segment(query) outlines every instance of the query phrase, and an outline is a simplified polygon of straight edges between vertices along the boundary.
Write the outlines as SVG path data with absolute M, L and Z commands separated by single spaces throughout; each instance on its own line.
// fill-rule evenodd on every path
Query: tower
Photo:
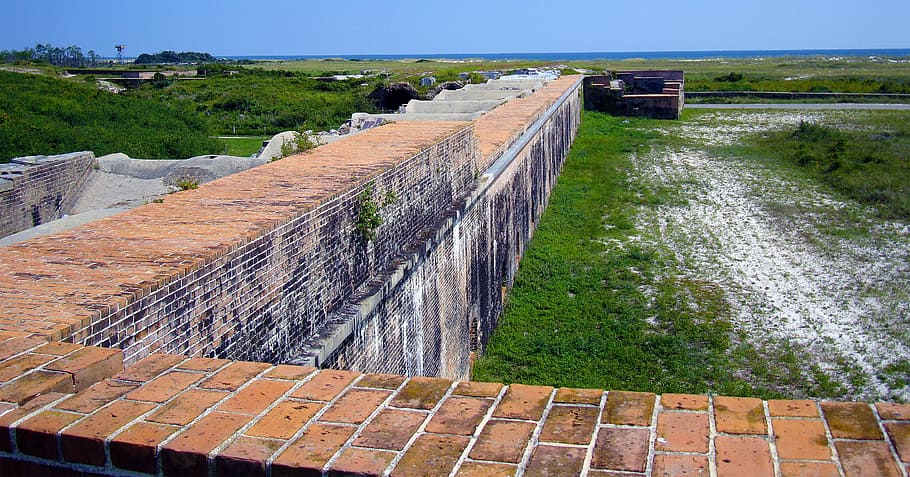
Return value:
M 126 45 L 118 44 L 119 45 L 115 45 L 115 47 L 118 53 L 117 55 L 118 63 L 123 63 L 123 58 L 122 53 L 123 51 L 126 47 Z

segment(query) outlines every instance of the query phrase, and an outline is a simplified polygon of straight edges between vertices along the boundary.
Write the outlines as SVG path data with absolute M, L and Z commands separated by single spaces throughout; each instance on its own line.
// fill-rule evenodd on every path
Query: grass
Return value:
M 689 280 L 673 274 L 660 249 L 633 238 L 639 234 L 634 225 L 639 208 L 680 200 L 671 188 L 637 189 L 629 185 L 630 155 L 643 152 L 667 139 L 646 130 L 658 123 L 648 120 L 615 118 L 595 113 L 584 113 L 581 127 L 543 218 L 519 270 L 504 313 L 483 356 L 475 363 L 473 379 L 480 380 L 591 388 L 771 396 L 781 395 L 770 387 L 745 379 L 741 372 L 749 359 L 766 360 L 761 355 L 749 356 L 750 348 L 740 344 L 727 319 L 728 311 L 722 290 L 713 283 Z
M 243 157 L 248 157 L 256 153 L 261 149 L 263 141 L 269 140 L 272 136 L 256 136 L 252 137 L 223 137 L 218 139 L 224 146 L 224 154 L 229 155 Z
M 85 150 L 94 151 L 96 155 L 123 152 L 133 157 L 150 158 L 188 157 L 209 153 L 218 149 L 218 142 L 208 137 L 207 124 L 198 115 L 179 106 L 157 101 L 147 101 L 132 97 L 110 94 L 82 81 L 65 80 L 43 75 L 27 74 L 0 71 L 0 140 L 0 162 L 5 162 L 13 157 L 38 154 L 54 154 Z
M 860 113 L 840 117 L 836 123 L 822 124 L 803 122 L 794 128 L 753 137 L 746 148 L 751 155 L 783 158 L 787 164 L 814 179 L 824 183 L 845 196 L 876 208 L 883 218 L 910 220 L 910 161 L 907 156 L 910 149 L 910 112 L 875 112 L 878 114 Z

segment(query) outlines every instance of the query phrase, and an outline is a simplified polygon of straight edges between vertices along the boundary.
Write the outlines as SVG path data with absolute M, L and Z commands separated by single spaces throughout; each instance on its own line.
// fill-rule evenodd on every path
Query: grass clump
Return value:
M 473 379 L 586 388 L 646 390 L 656 392 L 715 392 L 733 395 L 776 395 L 770 390 L 753 387 L 736 373 L 743 366 L 733 358 L 736 347 L 722 290 L 711 283 L 682 278 L 671 273 L 660 249 L 632 238 L 642 233 L 634 227 L 635 217 L 641 207 L 675 201 L 673 189 L 638 189 L 630 188 L 631 154 L 646 152 L 652 144 L 668 140 L 647 130 L 658 124 L 650 120 L 617 118 L 586 112 L 558 183 L 519 270 L 503 316 L 483 356 L 475 363 Z
M 756 146 L 770 154 L 783 158 L 789 163 L 841 193 L 862 203 L 876 207 L 884 218 L 910 219 L 910 124 L 906 115 L 881 115 L 863 128 L 848 124 L 839 127 L 803 122 L 793 129 L 770 133 L 764 138 L 755 139 Z

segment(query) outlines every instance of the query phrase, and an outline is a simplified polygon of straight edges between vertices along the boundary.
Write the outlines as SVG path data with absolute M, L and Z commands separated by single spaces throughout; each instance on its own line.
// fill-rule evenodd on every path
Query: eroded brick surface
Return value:
M 472 459 L 512 463 L 519 463 L 536 425 L 526 422 L 521 422 L 501 420 L 490 420 L 484 428 L 469 455 Z
M 883 441 L 836 441 L 835 445 L 846 477 L 857 477 L 874 475 L 882 477 L 896 477 L 901 475 L 898 465 L 893 460 L 888 447 Z
M 704 456 L 672 454 L 662 454 L 655 456 L 652 476 L 657 477 L 705 476 L 709 476 L 709 467 L 708 458 Z
M 831 453 L 828 440 L 825 434 L 825 427 L 821 420 L 811 419 L 796 419 L 792 420 L 780 419 L 772 419 L 778 454 L 782 459 L 823 460 L 830 460 Z
M 867 439 L 879 439 L 883 438 L 876 419 L 869 405 L 864 403 L 830 402 L 822 402 L 821 405 L 832 434 L 834 438 Z
M 734 436 L 717 436 L 716 441 L 717 476 L 766 477 L 773 477 L 774 473 L 768 441 L 760 437 Z
M 707 414 L 663 412 L 658 416 L 657 431 L 657 439 L 655 443 L 655 449 L 663 451 L 686 452 L 707 453 L 709 449 L 709 420 Z
M 531 386 L 516 384 L 512 384 L 508 389 L 493 414 L 494 417 L 503 418 L 534 420 L 538 420 L 543 414 L 553 390 L 551 387 L 537 386 Z
M 453 381 L 443 379 L 422 377 L 414 377 L 409 380 L 407 384 L 396 394 L 391 403 L 392 406 L 428 410 L 436 406 L 451 385 Z
M 603 412 L 601 421 L 605 423 L 626 425 L 645 426 L 650 425 L 655 403 L 656 396 L 651 393 L 630 392 L 618 391 L 612 391 L 608 393 L 606 405 Z
M 418 477 L 447 476 L 453 469 L 459 457 L 466 447 L 469 441 L 467 437 L 430 434 L 424 434 L 419 437 L 394 468 L 393 475 L 405 477 Z
M 311 426 L 301 437 L 296 440 L 274 460 L 272 467 L 272 475 L 276 477 L 283 476 L 289 476 L 313 473 L 317 475 L 329 460 L 344 444 L 354 433 L 355 428 L 318 423 Z
M 596 426 L 599 412 L 599 408 L 587 407 L 563 406 L 554 406 L 550 411 L 540 435 L 540 441 L 569 444 L 585 445 L 590 442 Z
M 606 428 L 599 431 L 595 445 L 592 463 L 592 468 L 609 470 L 643 472 L 647 464 L 650 433 L 647 429 L 615 428 Z
M 735 398 L 718 396 L 714 402 L 716 427 L 719 432 L 738 434 L 767 434 L 767 428 L 762 401 L 754 398 Z
M 489 408 L 492 404 L 492 400 L 466 397 L 450 397 L 445 401 L 426 426 L 426 431 L 434 433 L 472 435 Z

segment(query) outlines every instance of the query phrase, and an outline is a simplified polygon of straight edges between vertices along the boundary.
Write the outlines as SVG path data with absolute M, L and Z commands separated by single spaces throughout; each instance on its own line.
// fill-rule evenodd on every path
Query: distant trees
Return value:
M 0 50 L 0 61 L 10 63 L 19 61 L 36 62 L 46 63 L 57 66 L 79 67 L 94 66 L 100 58 L 93 50 L 89 51 L 87 56 L 82 51 L 80 47 L 73 45 L 66 47 L 59 47 L 49 44 L 39 44 L 32 48 L 26 48 L 22 50 Z
M 199 52 L 183 52 L 179 53 L 170 50 L 166 50 L 155 54 L 141 54 L 134 60 L 134 64 L 167 64 L 190 63 L 213 63 L 218 61 L 211 54 Z

